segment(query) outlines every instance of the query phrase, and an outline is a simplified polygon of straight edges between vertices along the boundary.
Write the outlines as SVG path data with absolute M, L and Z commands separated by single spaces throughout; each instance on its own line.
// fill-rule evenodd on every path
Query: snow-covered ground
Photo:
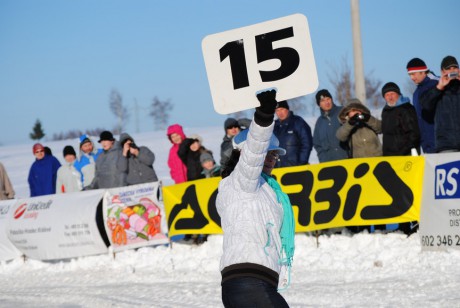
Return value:
M 0 263 L 0 307 L 221 307 L 219 262 L 222 243 L 222 235 L 212 235 L 200 246 L 178 243 L 169 246 L 149 247 L 119 253 L 50 262 L 18 259 Z M 282 293 L 291 307 L 460 307 L 460 251 L 454 250 L 446 252 L 421 252 L 419 235 L 415 234 L 408 238 L 400 233 L 351 235 L 345 232 L 340 235 L 322 235 L 317 238 L 311 234 L 297 234 L 291 287 Z M 27 181 L 28 170 L 34 159 L 31 144 L 0 147 L 0 160 L 5 166 L 12 181 L 18 197 L 29 196 Z M 155 170 L 164 184 L 172 184 L 166 162 L 170 144 L 163 131 L 150 133 L 132 134 L 137 144 L 149 146 L 156 155 Z M 212 150 L 215 158 L 219 159 L 219 147 L 224 131 L 219 126 L 195 129 L 185 128 L 186 134 L 198 133 L 203 137 L 205 146 Z M 77 140 L 42 142 L 51 148 L 55 156 L 62 162 L 62 150 L 68 143 L 78 148 Z M 311 163 L 317 163 L 316 153 L 312 153 Z M 313 128 L 315 121 L 308 121 Z

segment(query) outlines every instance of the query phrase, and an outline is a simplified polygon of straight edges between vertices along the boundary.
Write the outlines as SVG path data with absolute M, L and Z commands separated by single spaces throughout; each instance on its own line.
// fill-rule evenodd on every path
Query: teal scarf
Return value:
M 295 229 L 295 224 L 293 212 L 291 203 L 288 196 L 282 191 L 280 186 L 275 179 L 268 175 L 264 173 L 260 174 L 268 184 L 275 192 L 279 203 L 281 203 L 283 207 L 283 220 L 280 232 L 281 242 L 282 245 L 280 253 L 281 255 L 280 264 L 288 267 L 288 276 L 290 276 L 290 269 L 292 265 L 293 258 L 295 247 L 294 241 Z

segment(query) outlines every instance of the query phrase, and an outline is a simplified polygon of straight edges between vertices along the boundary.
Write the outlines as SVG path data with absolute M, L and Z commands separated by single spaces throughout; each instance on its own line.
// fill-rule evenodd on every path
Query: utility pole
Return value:
M 366 106 L 366 93 L 364 73 L 363 62 L 362 50 L 361 35 L 360 27 L 359 4 L 359 0 L 351 0 L 351 8 L 352 30 L 353 43 L 354 57 L 354 65 L 355 87 L 355 94 L 358 99 Z

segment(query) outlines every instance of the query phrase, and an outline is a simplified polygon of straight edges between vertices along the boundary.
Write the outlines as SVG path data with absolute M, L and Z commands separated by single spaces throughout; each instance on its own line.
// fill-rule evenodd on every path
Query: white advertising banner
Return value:
M 240 28 L 206 36 L 202 41 L 202 50 L 215 111 L 221 114 L 228 114 L 257 107 L 260 105 L 256 97 L 257 92 L 271 88 L 275 88 L 277 92 L 276 100 L 285 100 L 305 95 L 314 92 L 318 86 L 318 79 L 307 19 L 303 14 L 296 14 L 284 17 Z
M 44 260 L 62 259 L 97 254 L 107 253 L 108 249 L 101 237 L 96 222 L 96 209 L 104 194 L 104 190 L 93 190 L 73 193 L 50 195 L 18 200 L 8 216 L 6 232 L 9 239 L 25 256 L 35 259 Z
M 425 155 L 426 160 L 420 221 L 420 231 L 422 250 L 445 250 L 448 248 L 453 248 L 460 249 L 460 153 L 445 153 L 441 154 L 431 154 Z
M 159 186 L 159 182 L 148 183 L 111 189 L 107 190 L 104 196 L 103 202 L 104 224 L 108 237 L 114 252 L 129 249 L 146 246 L 165 244 L 170 243 L 167 234 L 167 226 L 163 204 L 158 200 Z
M 7 235 L 6 224 L 7 226 L 7 220 L 9 216 L 12 211 L 12 209 L 18 200 L 14 199 L 12 200 L 8 200 L 0 201 L 0 261 L 6 261 L 14 259 L 21 256 L 22 254 L 11 242 Z

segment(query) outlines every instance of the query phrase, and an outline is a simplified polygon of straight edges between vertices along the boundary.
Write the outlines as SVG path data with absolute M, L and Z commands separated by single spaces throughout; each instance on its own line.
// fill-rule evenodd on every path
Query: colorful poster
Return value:
M 146 246 L 165 244 L 170 243 L 167 234 L 167 226 L 165 220 L 165 215 L 163 205 L 158 199 L 159 187 L 159 181 L 153 183 L 149 183 L 117 188 L 107 190 L 104 196 L 103 203 L 103 208 L 105 227 L 113 251 L 119 251 Z
M 361 159 L 351 159 L 319 164 L 275 169 L 273 173 L 284 191 L 290 198 L 296 220 L 296 232 L 302 232 L 346 226 L 389 224 L 419 220 L 424 164 L 424 157 L 381 157 Z M 221 233 L 220 220 L 215 204 L 217 189 L 220 178 L 211 178 L 163 187 L 163 192 L 170 236 L 178 234 L 206 234 Z
M 422 250 L 446 250 L 450 248 L 460 249 L 460 157 L 459 153 L 445 153 L 441 154 L 436 154 L 426 155 L 426 164 L 423 189 L 421 215 L 420 228 L 420 232 Z
M 104 190 L 94 190 L 71 193 L 50 195 L 18 200 L 8 215 L 6 231 L 9 239 L 26 257 L 41 260 L 63 259 L 98 254 L 107 253 L 107 247 L 103 241 L 96 222 L 97 206 L 101 202 Z

